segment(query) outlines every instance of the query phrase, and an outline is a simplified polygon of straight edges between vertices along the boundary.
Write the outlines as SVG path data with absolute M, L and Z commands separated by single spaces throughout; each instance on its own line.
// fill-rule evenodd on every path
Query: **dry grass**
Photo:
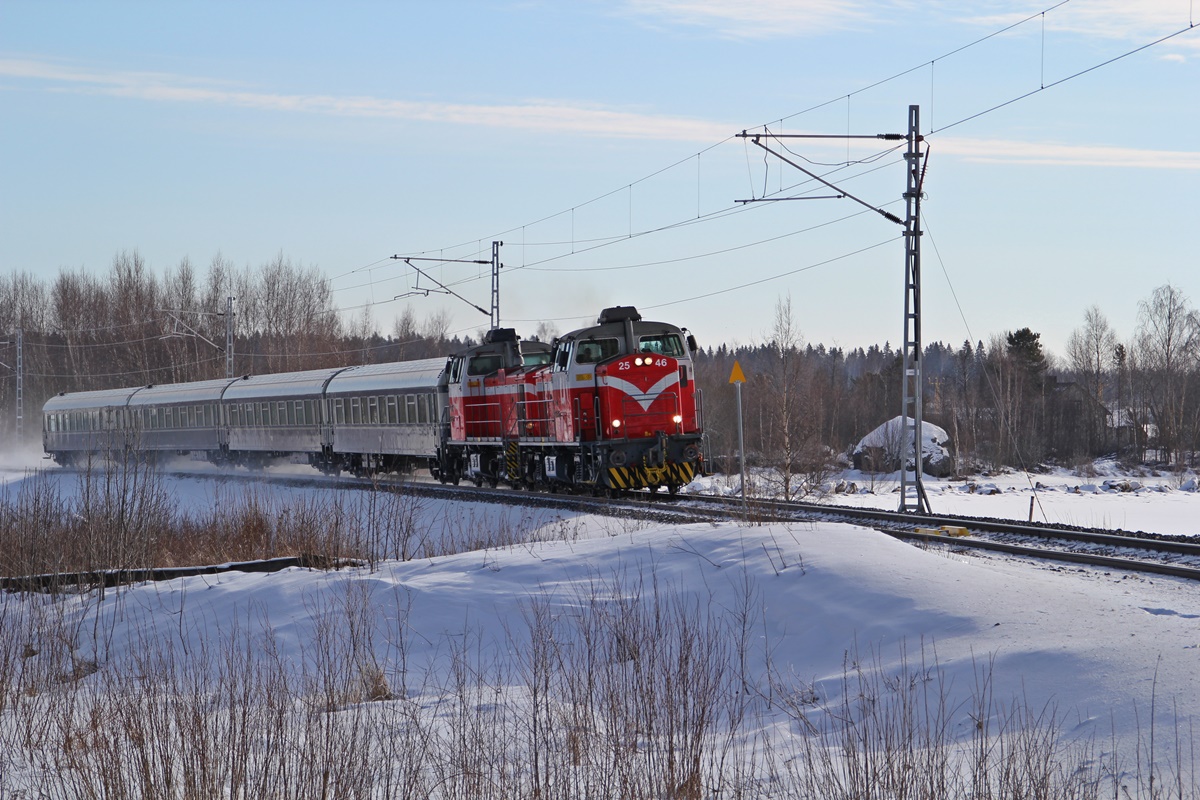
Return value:
M 429 662 L 414 663 L 406 596 L 372 591 L 370 582 L 347 580 L 343 592 L 302 610 L 312 626 L 302 649 L 284 649 L 258 609 L 217 622 L 204 638 L 166 629 L 118 647 L 112 604 L 101 592 L 0 596 L 0 800 L 11 798 L 554 798 L 1058 798 L 1200 798 L 1191 731 L 1163 730 L 1152 707 L 1133 763 L 1119 762 L 1110 743 L 1068 741 L 1055 709 L 993 696 L 992 664 L 979 664 L 967 705 L 955 704 L 943 670 L 925 650 L 889 668 L 873 655 L 848 657 L 839 687 L 821 689 L 771 661 L 761 598 L 747 577 L 738 607 L 715 610 L 704 597 L 633 574 L 598 575 L 573 597 L 531 594 L 510 630 L 470 628 L 421 644 Z M 523 518 L 497 524 L 460 509 L 431 527 L 417 499 L 390 488 L 283 503 L 254 492 L 218 499 L 204 515 L 181 514 L 151 469 L 132 463 L 114 471 L 84 470 L 77 497 L 63 498 L 47 482 L 29 481 L 0 511 L 0 563 L 6 575 L 236 560 L 303 553 L 368 560 L 405 559 L 521 544 L 537 526 Z M 782 550 L 771 560 L 777 570 L 799 567 L 783 561 Z M 556 534 L 574 535 L 567 522 Z
M 527 543 L 540 524 L 528 510 L 486 519 L 469 508 L 441 516 L 430 526 L 427 501 L 395 485 L 375 485 L 368 490 L 302 495 L 287 500 L 257 487 L 231 489 L 218 483 L 212 503 L 203 511 L 184 512 L 153 465 L 131 459 L 123 463 L 86 466 L 80 471 L 76 490 L 63 493 L 58 484 L 31 476 L 14 492 L 0 500 L 0 578 L 46 575 L 73 576 L 63 584 L 74 586 L 78 574 L 192 566 L 285 557 L 304 557 L 315 563 L 365 562 L 373 565 L 382 560 L 406 560 Z M 578 533 L 568 520 L 559 522 L 552 534 L 569 539 Z
M 747 667 L 760 625 L 752 585 L 743 608 L 717 614 L 696 597 L 619 574 L 595 581 L 571 598 L 529 597 L 521 620 L 503 632 L 467 629 L 433 644 L 429 663 L 412 663 L 404 595 L 377 594 L 352 581 L 342 594 L 306 609 L 314 625 L 300 660 L 291 660 L 252 609 L 197 645 L 166 633 L 118 649 L 97 629 L 90 599 L 7 595 L 0 606 L 0 797 L 91 798 L 560 798 L 1011 798 L 1198 797 L 1189 735 L 1148 728 L 1134 765 L 1098 757 L 1096 743 L 1065 741 L 1055 710 L 992 697 L 991 664 L 978 664 L 978 682 L 965 706 L 953 705 L 942 671 L 925 653 L 892 669 L 871 658 L 848 660 L 835 700 L 826 701 L 813 686 L 768 664 L 759 674 Z

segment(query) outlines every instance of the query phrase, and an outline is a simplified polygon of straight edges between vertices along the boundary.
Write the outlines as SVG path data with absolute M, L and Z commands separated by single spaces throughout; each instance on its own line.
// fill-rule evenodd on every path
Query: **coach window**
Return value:
M 378 411 L 378 397 L 372 396 L 367 398 L 367 409 L 366 422 L 369 424 L 378 424 L 379 420 Z
M 305 400 L 303 403 L 303 409 L 305 424 L 313 425 L 317 423 L 317 420 L 314 414 L 314 406 L 312 400 Z
M 386 396 L 386 415 L 387 423 L 393 425 L 398 424 L 398 415 L 397 400 L 396 396 Z

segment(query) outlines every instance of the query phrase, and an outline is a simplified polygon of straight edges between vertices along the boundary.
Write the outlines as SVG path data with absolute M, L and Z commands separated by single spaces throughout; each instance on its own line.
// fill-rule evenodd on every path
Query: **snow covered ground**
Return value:
M 846 728 L 845 709 L 866 716 L 868 705 L 909 694 L 944 709 L 946 734 L 966 748 L 984 732 L 1050 726 L 1066 745 L 1086 748 L 1078 763 L 1121 773 L 1133 797 L 1153 767 L 1181 778 L 1186 797 L 1196 793 L 1194 730 L 1200 721 L 1200 587 L 1184 580 L 976 557 L 941 548 L 921 549 L 868 529 L 839 524 L 650 526 L 637 522 L 547 512 L 545 518 L 526 516 L 528 544 L 331 572 L 296 569 L 266 575 L 231 573 L 126 588 L 100 603 L 93 595 L 62 599 L 52 604 L 62 629 L 75 631 L 71 660 L 95 666 L 80 682 L 100 685 L 150 650 L 174 654 L 220 653 L 236 632 L 270 640 L 270 659 L 301 675 L 320 670 L 314 655 L 333 627 L 350 631 L 356 619 L 370 630 L 357 633 L 390 690 L 377 706 L 411 708 L 447 723 L 439 710 L 464 663 L 491 694 L 475 708 L 530 707 L 530 656 L 552 639 L 561 658 L 576 665 L 591 615 L 614 604 L 659 610 L 663 599 L 719 630 L 723 656 L 745 692 L 736 741 L 741 760 L 748 752 L 794 754 L 818 732 Z M 1183 534 L 1200 532 L 1200 495 L 1170 487 L 1172 479 L 1138 476 L 1137 481 L 1167 490 L 1071 492 L 1069 487 L 1104 482 L 1062 475 L 1040 476 L 1038 519 Z M 1032 492 L 1021 475 L 975 480 L 999 488 L 998 494 L 964 491 L 962 482 L 928 481 L 936 511 L 1026 518 Z M 0 614 L 12 630 L 35 631 L 48 602 L 8 597 Z M 0 786 L 39 786 L 39 765 L 15 753 L 0 759 Z M 833 501 L 889 507 L 897 501 L 886 482 L 861 475 L 842 476 L 875 493 L 838 494 Z M 437 525 L 492 525 L 494 512 L 453 505 L 429 510 Z M 212 503 L 212 481 L 201 478 L 168 478 L 180 503 Z M 10 467 L 3 477 L 10 496 L 27 480 L 71 480 L 53 470 L 37 478 Z M 522 725 L 514 726 L 503 743 L 521 752 Z M 731 491 L 730 483 L 712 477 L 696 490 Z M 322 490 L 262 486 L 259 491 L 294 493 Z M 875 682 L 866 700 L 859 668 Z M 48 651 L 51 643 L 31 641 L 31 650 Z M 550 620 L 555 636 L 546 638 L 541 620 Z
M 1113 462 L 1103 461 L 1094 465 L 1094 475 L 1081 476 L 1060 468 L 1044 474 L 1013 472 L 960 479 L 922 477 L 932 512 L 953 515 L 984 516 L 1021 520 L 1030 519 L 1030 507 L 1033 500 L 1032 520 L 1104 529 L 1153 532 L 1174 535 L 1200 535 L 1200 497 L 1194 472 L 1180 476 L 1143 470 L 1132 472 L 1122 471 Z M 895 509 L 899 502 L 899 473 L 870 474 L 852 469 L 824 479 L 821 492 L 808 495 L 805 500 L 871 508 Z M 696 479 L 685 491 L 730 496 L 740 493 L 740 475 L 717 475 Z M 778 497 L 781 492 L 779 476 L 769 471 L 754 470 L 746 478 L 751 491 Z M 843 491 L 853 485 L 854 493 Z

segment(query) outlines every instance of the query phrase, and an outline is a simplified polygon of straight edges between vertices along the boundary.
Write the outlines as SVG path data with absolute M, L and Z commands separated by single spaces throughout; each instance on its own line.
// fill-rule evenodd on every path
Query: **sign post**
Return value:
M 747 506 L 746 489 L 745 455 L 744 444 L 741 388 L 746 379 L 739 363 L 735 360 L 729 382 L 735 386 L 738 425 L 739 461 L 741 476 L 741 493 L 744 506 Z

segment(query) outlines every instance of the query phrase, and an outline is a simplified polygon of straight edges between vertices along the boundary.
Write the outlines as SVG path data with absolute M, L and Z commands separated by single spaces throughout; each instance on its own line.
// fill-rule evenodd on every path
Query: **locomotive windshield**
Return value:
M 682 358 L 686 355 L 680 336 L 674 333 L 639 336 L 639 350 L 643 352 L 649 352 L 676 358 Z
M 577 346 L 576 363 L 595 363 L 616 356 L 620 351 L 620 343 L 618 339 L 611 338 L 591 339 L 580 342 Z
M 503 366 L 503 357 L 498 354 L 473 355 L 469 360 L 467 374 L 470 376 L 487 375 L 495 372 Z

